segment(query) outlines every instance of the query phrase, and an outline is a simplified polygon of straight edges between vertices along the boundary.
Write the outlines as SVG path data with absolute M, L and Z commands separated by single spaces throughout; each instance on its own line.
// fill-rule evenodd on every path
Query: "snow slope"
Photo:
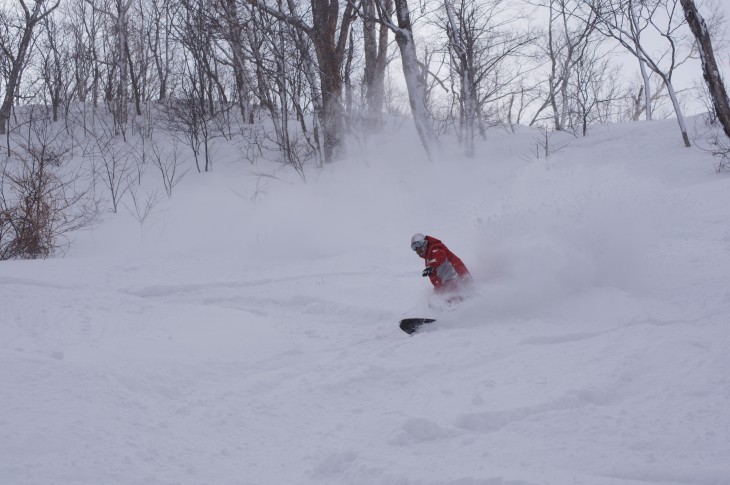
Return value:
M 310 175 L 306 184 L 288 172 L 257 179 L 251 167 L 232 160 L 218 161 L 213 174 L 190 174 L 142 228 L 127 214 L 109 215 L 95 232 L 79 234 L 71 252 L 61 260 L 0 262 L 0 484 L 195 484 L 724 485 L 730 483 L 730 352 L 728 271 L 730 267 L 730 178 L 714 172 L 712 158 L 696 149 L 684 149 L 672 121 L 601 127 L 587 138 L 565 137 L 566 147 L 547 160 L 534 158 L 537 132 L 491 133 L 475 161 L 453 157 L 431 165 L 420 159 L 420 150 L 383 139 L 352 150 L 352 158 Z M 467 263 L 478 281 L 474 296 L 457 307 L 447 307 L 432 296 L 408 241 L 414 231 L 438 236 Z M 404 316 L 435 316 L 440 321 L 410 338 L 396 327 Z

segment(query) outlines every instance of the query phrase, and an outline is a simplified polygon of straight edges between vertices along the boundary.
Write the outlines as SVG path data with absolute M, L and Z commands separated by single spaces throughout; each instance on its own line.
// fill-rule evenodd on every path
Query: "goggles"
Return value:
M 412 250 L 417 251 L 424 249 L 427 243 L 425 240 L 419 240 L 411 243 L 411 246 Z

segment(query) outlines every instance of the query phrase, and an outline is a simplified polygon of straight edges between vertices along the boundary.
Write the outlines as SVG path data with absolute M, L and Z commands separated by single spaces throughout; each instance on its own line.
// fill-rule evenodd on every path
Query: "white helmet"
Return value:
M 417 233 L 412 236 L 411 241 L 411 248 L 415 251 L 419 251 L 425 249 L 427 243 L 426 238 L 423 234 Z

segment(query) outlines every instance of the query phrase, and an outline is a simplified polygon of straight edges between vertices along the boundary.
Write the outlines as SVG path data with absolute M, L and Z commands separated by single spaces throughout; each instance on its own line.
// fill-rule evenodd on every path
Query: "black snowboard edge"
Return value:
M 400 320 L 400 329 L 409 335 L 414 333 L 421 326 L 425 324 L 431 323 L 435 321 L 435 319 L 427 318 L 408 318 Z

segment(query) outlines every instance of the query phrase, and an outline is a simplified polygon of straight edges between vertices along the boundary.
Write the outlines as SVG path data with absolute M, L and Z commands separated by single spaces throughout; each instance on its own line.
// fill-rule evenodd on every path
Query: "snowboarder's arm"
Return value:
M 446 250 L 442 247 L 436 246 L 430 250 L 426 258 L 426 264 L 428 267 L 437 268 L 443 264 L 446 260 L 447 256 Z

